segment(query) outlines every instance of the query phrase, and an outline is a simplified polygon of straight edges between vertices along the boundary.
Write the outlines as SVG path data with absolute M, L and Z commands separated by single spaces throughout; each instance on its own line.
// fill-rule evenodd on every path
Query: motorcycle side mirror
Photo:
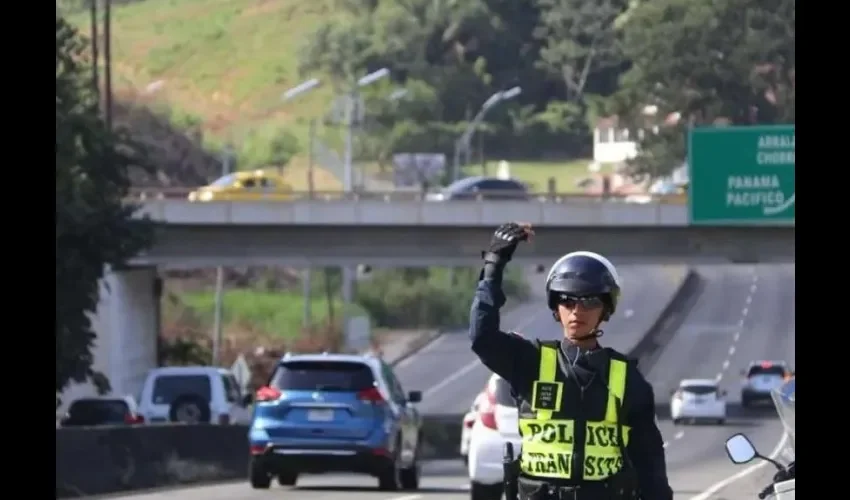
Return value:
M 725 446 L 727 454 L 731 461 L 736 464 L 744 464 L 749 462 L 758 456 L 758 453 L 749 439 L 743 434 L 737 433 L 726 440 Z

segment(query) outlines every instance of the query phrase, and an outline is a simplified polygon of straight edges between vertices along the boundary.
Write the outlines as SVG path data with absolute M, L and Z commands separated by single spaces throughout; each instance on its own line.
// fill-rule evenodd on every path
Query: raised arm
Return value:
M 484 365 L 507 381 L 518 391 L 527 390 L 536 374 L 535 368 L 539 362 L 539 351 L 534 343 L 519 336 L 501 331 L 499 309 L 505 304 L 505 296 L 502 287 L 502 281 L 504 266 L 509 261 L 518 242 L 526 238 L 530 233 L 530 229 L 516 224 L 507 224 L 497 229 L 489 251 L 484 254 L 485 261 L 470 311 L 470 337 L 472 349 L 481 360 Z

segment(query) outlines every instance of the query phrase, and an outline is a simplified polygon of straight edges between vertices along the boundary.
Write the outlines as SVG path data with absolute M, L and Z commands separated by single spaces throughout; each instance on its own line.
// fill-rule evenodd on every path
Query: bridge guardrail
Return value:
M 299 201 L 359 201 L 363 200 L 393 202 L 398 201 L 419 201 L 433 203 L 464 203 L 475 202 L 522 201 L 544 203 L 599 203 L 603 202 L 610 203 L 684 205 L 687 198 L 683 195 L 632 195 L 612 194 L 604 196 L 599 194 L 536 192 L 528 193 L 526 197 L 518 197 L 514 191 L 480 191 L 474 197 L 446 200 L 435 199 L 433 193 L 409 190 L 397 190 L 395 191 L 368 191 L 352 192 L 330 191 L 300 191 L 259 193 L 244 201 L 285 203 Z M 165 200 L 187 200 L 189 195 L 196 188 L 179 188 L 137 187 L 131 189 L 127 200 L 132 201 Z M 242 200 L 231 200 L 236 203 Z M 288 199 L 280 199 L 284 195 Z

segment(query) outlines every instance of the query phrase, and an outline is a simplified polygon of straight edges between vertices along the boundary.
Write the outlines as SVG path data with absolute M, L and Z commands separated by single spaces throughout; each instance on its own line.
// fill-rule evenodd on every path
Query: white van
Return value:
M 147 422 L 152 424 L 170 422 L 197 423 L 208 423 L 218 425 L 249 424 L 252 412 L 250 395 L 242 395 L 238 384 L 232 372 L 228 369 L 205 366 L 191 366 L 187 367 L 164 367 L 151 370 L 147 376 L 139 400 L 139 412 Z

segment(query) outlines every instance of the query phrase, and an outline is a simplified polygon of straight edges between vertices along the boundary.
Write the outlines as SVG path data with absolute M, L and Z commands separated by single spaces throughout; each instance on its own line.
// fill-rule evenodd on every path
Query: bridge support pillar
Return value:
M 130 395 L 138 397 L 148 370 L 158 366 L 158 341 L 160 330 L 160 300 L 162 285 L 156 268 L 147 266 L 122 269 L 107 269 L 100 285 L 100 298 L 96 313 L 91 316 L 92 328 L 97 336 L 93 350 L 94 368 L 108 376 L 114 395 Z M 63 408 L 73 399 L 97 394 L 90 384 L 70 386 L 62 396 Z

